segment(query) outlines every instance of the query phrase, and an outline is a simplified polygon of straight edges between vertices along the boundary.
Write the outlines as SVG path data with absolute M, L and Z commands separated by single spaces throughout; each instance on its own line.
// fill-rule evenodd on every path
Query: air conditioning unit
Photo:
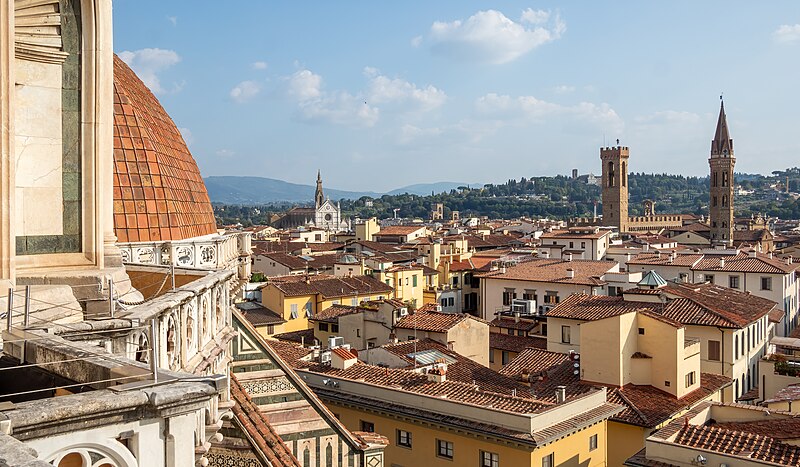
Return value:
M 543 308 L 542 312 L 544 313 L 542 314 L 546 314 L 554 308 L 552 305 L 545 305 L 541 308 Z
M 403 317 L 408 315 L 408 309 L 405 307 L 399 309 L 399 316 Z
M 332 336 L 328 339 L 329 343 L 328 348 L 333 349 L 344 345 L 344 338 L 339 336 Z
M 521 315 L 527 315 L 536 314 L 537 309 L 535 300 L 517 299 L 513 299 L 511 306 L 511 311 L 517 313 Z
M 437 304 L 436 307 L 436 311 L 438 312 L 442 312 L 442 306 L 439 304 Z
M 320 363 L 330 363 L 331 361 L 331 352 L 329 351 L 325 351 L 320 354 Z

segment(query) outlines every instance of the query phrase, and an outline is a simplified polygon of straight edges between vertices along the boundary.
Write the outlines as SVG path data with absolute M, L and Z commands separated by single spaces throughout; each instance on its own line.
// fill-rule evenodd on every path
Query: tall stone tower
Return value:
M 315 208 L 317 209 L 325 202 L 324 198 L 322 186 L 321 172 L 318 169 L 318 175 L 316 183 L 315 200 Z
M 711 240 L 712 245 L 732 245 L 734 225 L 734 170 L 735 160 L 733 148 L 733 141 L 730 137 L 723 102 L 721 102 L 720 110 L 715 135 L 711 145 L 711 152 L 709 160 L 710 170 L 710 214 Z
M 602 200 L 603 224 L 607 226 L 616 226 L 621 233 L 627 231 L 628 223 L 628 189 L 627 182 L 629 151 L 628 147 L 618 146 L 601 148 L 600 155 L 602 163 Z

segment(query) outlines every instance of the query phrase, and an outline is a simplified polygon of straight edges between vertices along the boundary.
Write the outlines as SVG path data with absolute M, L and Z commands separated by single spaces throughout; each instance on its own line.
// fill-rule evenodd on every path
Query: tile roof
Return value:
M 489 332 L 489 347 L 518 353 L 528 348 L 547 349 L 547 338 L 543 336 L 532 337 L 512 335 L 495 332 Z
M 305 329 L 296 331 L 277 334 L 271 336 L 278 341 L 291 342 L 306 345 L 313 345 L 316 339 L 314 333 L 314 329 Z
M 375 252 L 386 253 L 393 253 L 411 251 L 415 249 L 411 248 L 407 248 L 401 247 L 395 244 L 387 243 L 376 242 L 368 240 L 362 240 L 351 243 L 353 244 L 357 244 L 367 249 Z
M 703 258 L 703 255 L 698 253 L 676 253 L 673 258 L 670 254 L 664 253 L 660 253 L 644 252 L 639 254 L 627 261 L 627 264 L 632 265 L 641 265 L 645 266 L 650 265 L 666 265 L 691 267 Z
M 393 226 L 390 226 L 383 228 L 378 232 L 373 235 L 378 236 L 387 236 L 404 235 L 408 235 L 416 232 L 426 227 L 422 226 L 410 226 L 397 225 Z
M 467 319 L 472 319 L 481 322 L 486 322 L 469 314 L 461 313 L 448 313 L 435 311 L 424 308 L 420 308 L 413 312 L 402 318 L 395 324 L 395 328 L 404 329 L 416 329 L 421 331 L 436 332 L 445 332 L 457 325 L 459 323 Z
M 800 415 L 787 418 L 775 418 L 763 420 L 755 420 L 735 422 L 719 422 L 708 425 L 718 428 L 760 435 L 779 440 L 795 440 L 800 439 Z
M 248 301 L 234 304 L 236 307 L 249 322 L 255 326 L 259 326 L 285 323 L 285 321 L 280 314 L 268 308 L 257 302 Z
M 668 317 L 685 324 L 717 325 L 728 327 L 744 327 L 766 315 L 776 307 L 776 303 L 764 298 L 736 290 L 708 283 L 702 284 L 691 284 L 671 283 L 662 289 L 666 294 L 686 298 L 693 303 L 684 307 L 673 307 L 670 301 L 663 314 Z
M 461 261 L 457 261 L 450 263 L 450 272 L 457 272 L 473 270 L 478 270 L 482 268 L 487 267 L 495 259 L 490 257 L 484 257 L 472 256 L 474 257 Z
M 771 399 L 765 401 L 763 402 L 767 403 L 786 401 L 793 401 L 800 400 L 800 384 L 793 384 L 779 390 L 775 393 Z
M 356 306 L 349 306 L 339 304 L 333 305 L 315 314 L 311 320 L 316 321 L 337 322 L 338 317 L 363 312 L 375 312 L 375 309 L 371 308 Z
M 500 279 L 571 284 L 595 286 L 600 286 L 605 283 L 601 280 L 601 276 L 618 265 L 615 261 L 598 261 L 580 260 L 566 261 L 558 259 L 533 258 L 529 260 L 506 268 L 505 272 L 499 270 L 482 273 L 476 276 L 486 279 Z M 573 269 L 573 278 L 568 277 L 568 269 Z
M 623 406 L 624 410 L 611 419 L 620 422 L 650 428 L 656 427 L 691 406 L 706 399 L 721 389 L 731 384 L 731 379 L 724 376 L 706 373 L 700 373 L 700 387 L 679 399 L 652 386 L 628 384 L 620 388 L 611 386 L 608 391 L 608 401 Z M 594 387 L 603 385 L 581 381 L 578 376 L 573 374 L 573 367 L 568 355 L 536 349 L 526 349 L 499 372 L 516 379 L 525 374 L 530 374 L 531 391 L 538 399 L 551 402 L 555 401 L 556 386 L 565 386 L 567 396 L 572 397 L 588 392 Z
M 675 327 L 682 327 L 680 322 L 661 312 L 662 307 L 660 303 L 629 301 L 619 296 L 590 296 L 586 294 L 573 294 L 547 313 L 547 317 L 554 317 L 587 321 L 599 320 L 634 312 L 640 313 Z M 673 304 L 669 303 L 666 308 Z
M 268 420 L 241 385 L 235 375 L 231 372 L 230 379 L 230 392 L 235 404 L 232 410 L 236 419 L 260 453 L 265 457 L 270 464 L 275 466 L 300 467 L 301 465 L 277 433 Z
M 740 431 L 731 430 L 714 426 L 701 426 L 690 425 L 680 428 L 674 440 L 675 444 L 717 452 L 723 454 L 755 460 L 769 462 L 780 465 L 793 466 L 800 465 L 800 447 L 784 443 L 772 437 Z
M 331 350 L 331 352 L 346 361 L 347 360 L 356 359 L 357 357 L 353 353 L 342 347 L 337 347 Z
M 385 345 L 382 348 L 406 361 L 409 369 L 414 367 L 414 360 L 408 357 L 409 354 L 430 350 L 436 350 L 456 360 L 448 365 L 447 374 L 448 380 L 471 384 L 475 384 L 483 390 L 508 395 L 515 393 L 522 395 L 529 392 L 528 387 L 513 379 L 501 374 L 449 349 L 444 345 L 431 339 L 422 339 L 415 342 L 411 341 Z
M 179 130 L 153 94 L 126 64 L 114 55 L 114 146 L 113 205 L 115 233 L 121 243 L 129 242 L 179 240 L 217 233 L 216 223 L 212 207 L 200 172 Z
M 536 321 L 527 320 L 523 319 L 517 320 L 513 318 L 505 317 L 501 316 L 496 318 L 490 322 L 491 326 L 497 327 L 505 329 L 513 329 L 517 330 L 530 331 L 534 329 L 537 325 Z
M 706 254 L 701 261 L 694 265 L 691 269 L 701 271 L 744 272 L 778 274 L 784 274 L 795 271 L 800 265 L 800 263 L 789 263 L 776 257 L 761 253 L 756 253 L 754 257 L 746 252 L 742 251 L 735 255 L 718 255 Z
M 557 239 L 561 238 L 566 239 L 599 239 L 610 234 L 610 230 L 599 229 L 594 232 L 587 232 L 587 229 L 578 228 L 577 230 L 570 229 L 560 230 L 554 230 L 550 232 L 546 232 L 541 235 L 539 239 Z
M 371 276 L 334 277 L 327 275 L 297 275 L 295 276 L 282 276 L 269 278 L 268 284 L 272 284 L 287 296 L 295 296 L 319 294 L 326 298 L 332 298 L 371 294 L 388 294 L 395 289 Z
M 649 459 L 646 456 L 646 449 L 643 448 L 625 461 L 624 465 L 634 467 L 682 467 L 677 465 Z

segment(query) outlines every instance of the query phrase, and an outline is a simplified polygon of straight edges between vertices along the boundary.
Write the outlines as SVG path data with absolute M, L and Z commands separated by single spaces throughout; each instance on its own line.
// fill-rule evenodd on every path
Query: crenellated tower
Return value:
M 710 170 L 710 197 L 709 201 L 710 213 L 711 241 L 712 245 L 720 245 L 731 246 L 733 241 L 734 219 L 734 170 L 735 160 L 733 146 L 733 141 L 730 137 L 724 106 L 724 102 L 721 102 L 720 110 L 715 135 L 711 145 L 711 152 L 709 160 Z
M 601 148 L 600 155 L 602 163 L 602 202 L 603 224 L 607 226 L 613 226 L 618 228 L 621 233 L 627 231 L 628 225 L 628 170 L 629 148 L 618 146 Z

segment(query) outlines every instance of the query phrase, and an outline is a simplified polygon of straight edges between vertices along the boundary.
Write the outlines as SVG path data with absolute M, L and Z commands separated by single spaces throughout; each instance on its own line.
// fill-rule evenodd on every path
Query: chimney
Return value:
M 564 402 L 566 398 L 566 386 L 560 385 L 562 386 L 557 386 L 555 392 L 556 398 L 556 402 L 560 404 Z
M 721 257 L 719 267 L 720 269 L 724 269 L 725 267 L 725 259 Z
M 567 272 L 567 276 L 569 279 L 573 279 L 575 276 L 575 274 L 574 269 L 570 268 L 569 268 L 565 271 Z
M 446 381 L 447 364 L 437 364 L 430 368 L 427 372 L 427 377 L 428 381 L 440 383 Z
M 564 260 L 568 262 L 571 262 L 573 258 L 573 254 L 571 253 L 566 253 L 564 256 Z
M 754 258 L 757 257 L 757 253 L 755 249 L 751 249 L 748 253 L 748 255 L 750 258 Z
M 785 259 L 786 265 L 791 265 L 792 263 L 792 258 L 791 256 L 786 258 Z

